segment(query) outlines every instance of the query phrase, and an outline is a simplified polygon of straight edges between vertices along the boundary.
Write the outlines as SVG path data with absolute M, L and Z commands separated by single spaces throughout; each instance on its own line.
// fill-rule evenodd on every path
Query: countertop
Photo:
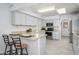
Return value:
M 21 36 L 21 38 L 26 38 L 30 40 L 35 40 L 39 39 L 43 37 L 46 37 L 45 31 L 33 32 L 27 33 L 24 31 L 13 31 L 15 32 L 11 32 L 11 34 L 20 34 Z
M 73 36 L 77 37 L 78 39 L 79 37 L 79 33 L 73 33 Z

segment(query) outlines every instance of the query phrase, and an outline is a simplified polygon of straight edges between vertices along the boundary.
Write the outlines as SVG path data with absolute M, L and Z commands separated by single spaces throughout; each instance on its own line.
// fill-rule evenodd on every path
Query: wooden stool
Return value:
M 12 39 L 16 50 L 16 54 L 18 54 L 18 50 L 20 49 L 20 54 L 23 55 L 23 49 L 27 50 L 26 51 L 27 56 L 28 55 L 27 46 L 27 44 L 22 44 L 21 42 L 20 35 L 18 34 L 10 34 L 10 36 Z
M 13 42 L 10 42 L 9 40 L 9 36 L 7 34 L 3 34 L 2 36 L 4 40 L 4 42 L 6 45 L 5 51 L 5 55 L 6 55 L 8 51 L 10 55 L 12 55 L 12 53 L 13 49 L 12 51 Z M 11 50 L 7 51 L 7 47 L 10 47 L 10 49 Z

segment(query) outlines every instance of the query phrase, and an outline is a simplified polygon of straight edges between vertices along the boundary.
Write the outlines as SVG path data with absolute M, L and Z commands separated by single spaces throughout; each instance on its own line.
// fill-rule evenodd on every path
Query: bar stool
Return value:
M 23 55 L 23 51 L 25 48 L 26 52 L 27 56 L 28 55 L 27 46 L 27 44 L 22 44 L 21 42 L 20 35 L 18 34 L 10 34 L 10 36 L 12 39 L 16 50 L 16 54 L 18 54 L 18 50 L 20 50 L 20 54 Z
M 5 50 L 5 54 L 6 56 L 8 51 L 10 55 L 12 54 L 12 50 L 13 42 L 10 42 L 9 40 L 9 36 L 7 34 L 3 34 L 2 36 L 4 40 L 5 46 L 6 44 Z M 8 48 L 6 47 L 10 47 L 10 49 L 11 50 L 7 51 Z

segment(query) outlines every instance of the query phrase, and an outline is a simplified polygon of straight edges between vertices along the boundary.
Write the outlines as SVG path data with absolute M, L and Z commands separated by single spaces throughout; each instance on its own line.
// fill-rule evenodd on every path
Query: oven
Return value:
M 49 31 L 46 32 L 47 36 L 52 36 L 52 32 L 47 32 Z
M 54 28 L 47 28 L 47 31 L 54 31 Z

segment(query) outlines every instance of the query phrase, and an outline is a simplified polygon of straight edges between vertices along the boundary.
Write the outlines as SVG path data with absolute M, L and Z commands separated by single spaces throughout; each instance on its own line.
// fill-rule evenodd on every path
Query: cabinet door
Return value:
M 25 17 L 26 15 L 22 13 L 18 12 L 14 12 L 14 24 L 17 25 L 25 25 L 26 22 Z
M 73 46 L 74 54 L 77 55 L 79 54 L 79 43 L 78 45 L 79 42 L 78 37 L 77 37 L 73 35 Z
M 46 53 L 46 37 L 43 37 L 39 39 L 40 41 L 40 55 L 45 55 Z
M 37 23 L 37 18 L 30 16 L 27 15 L 26 18 L 26 25 L 36 25 Z
M 58 32 L 53 32 L 53 36 L 52 34 L 53 39 L 60 39 L 60 33 Z
M 13 20 L 12 21 L 14 25 L 34 25 L 34 26 L 38 25 L 38 18 L 28 15 L 25 14 L 20 12 L 13 12 Z
M 46 20 L 42 20 L 42 27 L 46 27 Z

